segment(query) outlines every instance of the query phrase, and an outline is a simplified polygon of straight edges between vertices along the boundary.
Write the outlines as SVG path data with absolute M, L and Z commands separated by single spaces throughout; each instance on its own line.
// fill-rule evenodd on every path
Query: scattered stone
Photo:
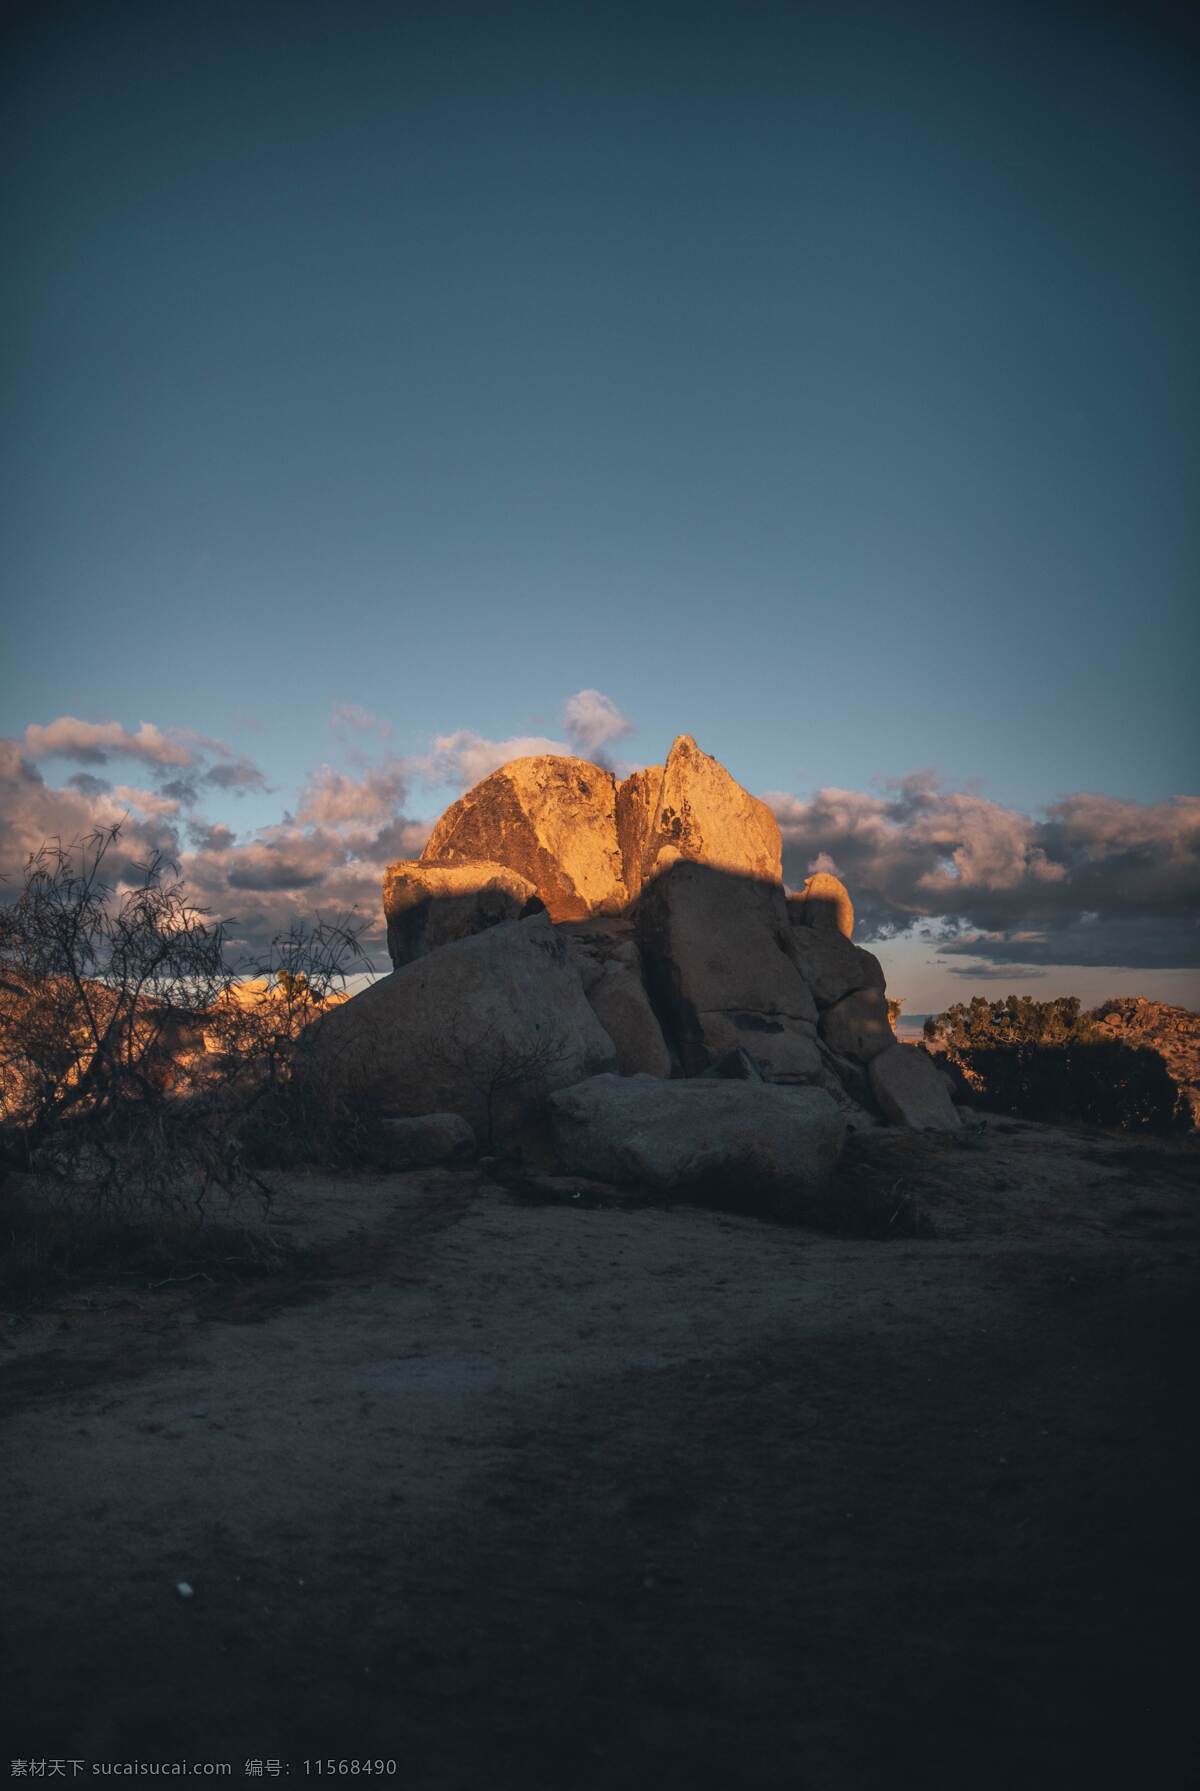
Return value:
M 963 1122 L 950 1099 L 943 1076 L 931 1058 L 917 1048 L 895 1043 L 871 1058 L 868 1070 L 871 1091 L 885 1117 L 897 1124 L 919 1130 L 959 1132 Z

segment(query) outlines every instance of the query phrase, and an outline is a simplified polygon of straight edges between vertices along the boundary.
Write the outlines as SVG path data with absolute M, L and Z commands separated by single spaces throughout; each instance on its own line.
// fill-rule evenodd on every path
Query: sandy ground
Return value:
M 278 1181 L 277 1227 L 311 1253 L 301 1269 L 265 1282 L 91 1289 L 3 1320 L 3 1728 L 8 1757 L 92 1762 L 280 1760 L 282 1776 L 314 1776 L 306 1760 L 389 1758 L 406 1787 L 607 1791 L 608 1787 L 1183 1786 L 1193 1734 L 1195 1484 L 1184 1444 L 1195 1423 L 1196 1146 L 1153 1147 L 993 1120 L 984 1136 L 960 1142 L 880 1133 L 857 1144 L 845 1172 L 907 1202 L 933 1236 L 888 1235 L 854 1240 L 712 1212 L 563 1197 L 538 1204 L 478 1172 Z

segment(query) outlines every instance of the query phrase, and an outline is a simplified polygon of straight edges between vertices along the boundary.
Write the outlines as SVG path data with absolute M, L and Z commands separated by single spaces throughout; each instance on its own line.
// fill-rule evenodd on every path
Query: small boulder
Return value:
M 888 1017 L 886 998 L 882 988 L 874 987 L 855 991 L 824 1011 L 820 1023 L 821 1036 L 832 1052 L 864 1064 L 896 1042 Z
M 433 1113 L 418 1116 L 386 1118 L 381 1122 L 388 1161 L 397 1170 L 423 1168 L 467 1159 L 474 1154 L 476 1147 L 475 1133 L 470 1123 L 456 1113 Z
M 604 1074 L 552 1095 L 549 1106 L 552 1137 L 566 1170 L 607 1182 L 748 1211 L 798 1212 L 834 1170 L 844 1146 L 847 1122 L 824 1090 L 777 1087 L 760 1081 L 707 1079 L 660 1081 L 648 1076 L 618 1077 Z
M 788 896 L 797 923 L 818 929 L 826 929 L 838 932 L 847 939 L 852 938 L 854 923 L 854 909 L 849 893 L 839 878 L 829 872 L 818 872 L 809 877 L 799 891 Z
M 544 907 L 533 884 L 505 865 L 487 862 L 439 864 L 423 861 L 398 861 L 386 867 L 383 893 L 388 952 L 396 969 L 452 941 L 476 934 L 504 921 L 522 919 Z
M 949 1096 L 943 1076 L 932 1059 L 917 1048 L 896 1043 L 873 1057 L 869 1065 L 868 1074 L 872 1093 L 883 1114 L 896 1124 L 917 1130 L 955 1132 L 961 1129 L 962 1121 Z

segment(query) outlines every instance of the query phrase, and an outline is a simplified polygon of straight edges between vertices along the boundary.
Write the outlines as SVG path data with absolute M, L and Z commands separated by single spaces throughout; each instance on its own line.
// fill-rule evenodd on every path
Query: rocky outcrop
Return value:
M 554 1090 L 616 1067 L 616 1051 L 589 1003 L 566 944 L 543 913 L 521 922 L 503 922 L 475 936 L 453 942 L 388 975 L 318 1021 L 311 1030 L 306 1073 L 382 1104 L 398 1117 L 450 1111 L 467 1119 L 488 1143 L 497 1130 L 512 1130 Z
M 641 893 L 636 916 L 638 942 L 649 995 L 686 1076 L 699 1076 L 715 1061 L 740 1047 L 752 1056 L 770 1081 L 803 1083 L 817 1081 L 821 1070 L 816 1028 L 817 1008 L 790 950 L 790 932 L 782 884 L 732 875 L 708 865 L 677 858 L 664 868 L 660 868 Z
M 516 759 L 490 775 L 451 806 L 437 823 L 422 855 L 422 864 L 499 864 L 516 872 L 534 888 L 554 921 L 564 921 L 621 910 L 628 901 L 617 838 L 615 781 L 610 773 L 586 761 L 549 755 Z
M 388 952 L 395 969 L 455 940 L 467 937 L 507 920 L 519 920 L 545 907 L 533 884 L 508 867 L 497 863 L 440 864 L 423 861 L 397 861 L 386 868 L 383 894 Z
M 781 1088 L 758 1080 L 701 1079 L 663 1082 L 647 1076 L 600 1076 L 554 1095 L 549 1102 L 551 1132 L 565 1168 L 606 1182 L 636 1186 L 670 1196 L 777 1213 L 797 1211 L 827 1179 L 841 1157 L 847 1124 L 831 1098 L 822 1090 Z
M 916 1047 L 893 1043 L 871 1058 L 868 1068 L 869 1085 L 875 1100 L 885 1117 L 897 1124 L 913 1129 L 952 1132 L 960 1131 L 962 1122 L 951 1100 L 945 1079 L 932 1058 Z
M 871 1063 L 894 1047 L 879 960 L 852 942 L 853 906 L 843 882 L 829 871 L 814 872 L 796 892 L 783 887 L 780 831 L 771 812 L 687 735 L 680 735 L 661 766 L 645 767 L 617 783 L 607 770 L 583 760 L 553 755 L 515 759 L 466 792 L 439 820 L 420 859 L 388 866 L 384 898 L 394 978 L 348 1003 L 351 1018 L 319 1029 L 326 1046 L 357 1050 L 368 1088 L 385 1089 L 398 1115 L 441 1106 L 484 1124 L 470 1088 L 526 1085 L 504 1103 L 515 1111 L 535 1105 L 536 1095 L 608 1068 L 658 1081 L 750 1079 L 820 1089 L 856 1118 L 883 1105 L 867 1074 Z M 890 1060 L 878 1078 L 898 1113 L 917 1100 Z M 531 1074 L 498 1078 L 482 1065 L 487 1054 L 529 1059 Z M 559 980 L 531 973 L 535 946 Z

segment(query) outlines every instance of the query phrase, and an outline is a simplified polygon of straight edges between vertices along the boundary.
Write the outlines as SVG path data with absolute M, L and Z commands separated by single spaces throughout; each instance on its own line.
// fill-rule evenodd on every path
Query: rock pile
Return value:
M 655 1184 L 744 1170 L 762 1177 L 770 1149 L 790 1150 L 806 1187 L 829 1171 L 848 1123 L 895 1123 L 954 1130 L 960 1122 L 935 1065 L 892 1035 L 879 960 L 853 942 L 850 895 L 836 877 L 818 872 L 797 891 L 784 886 L 780 832 L 771 812 L 684 735 L 664 763 L 620 780 L 586 760 L 548 756 L 517 759 L 486 778 L 444 812 L 419 859 L 388 866 L 383 897 L 394 973 L 321 1022 L 316 1043 L 326 1065 L 352 1073 L 401 1115 L 448 1109 L 492 1130 L 503 1105 L 506 1126 L 550 1101 L 554 1133 L 568 1169 L 629 1179 L 633 1162 Z M 792 1133 L 808 1126 L 812 1148 L 799 1152 Z M 674 1137 L 676 1172 L 662 1165 Z

